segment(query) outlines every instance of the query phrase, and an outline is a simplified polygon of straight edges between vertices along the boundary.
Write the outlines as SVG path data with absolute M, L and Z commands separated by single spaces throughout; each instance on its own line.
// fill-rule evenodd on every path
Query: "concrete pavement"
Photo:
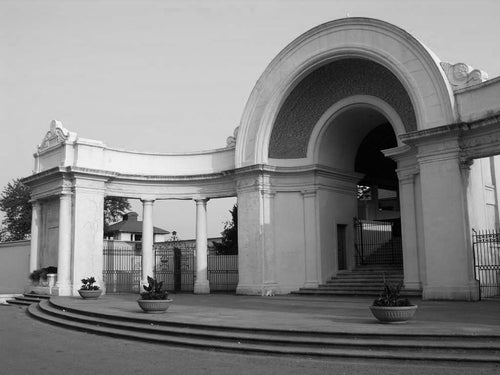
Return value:
M 199 295 L 187 294 L 171 294 L 173 302 L 167 313 L 158 315 L 144 314 L 136 303 L 137 295 L 124 294 L 122 295 L 105 295 L 96 300 L 84 300 L 78 297 L 52 297 L 57 304 L 85 311 L 128 318 L 211 325 L 268 329 L 277 329 L 318 332 L 344 332 L 349 333 L 445 335 L 488 335 L 500 337 L 500 299 L 475 302 L 411 300 L 419 306 L 414 318 L 405 324 L 379 324 L 372 316 L 368 307 L 374 298 L 344 297 L 280 296 L 269 297 L 251 296 L 238 296 L 222 294 Z

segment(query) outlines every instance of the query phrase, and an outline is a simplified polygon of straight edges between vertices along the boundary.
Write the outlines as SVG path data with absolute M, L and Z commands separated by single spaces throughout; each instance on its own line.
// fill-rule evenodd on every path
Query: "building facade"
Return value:
M 181 154 L 157 154 L 132 152 L 110 148 L 101 142 L 81 138 L 54 120 L 35 156 L 35 173 L 23 181 L 32 188 L 33 212 L 31 268 L 45 265 L 46 259 L 57 260 L 59 273 L 56 292 L 62 295 L 74 295 L 81 277 L 102 274 L 102 213 L 104 196 L 115 196 L 141 199 L 143 203 L 143 278 L 152 273 L 153 207 L 157 199 L 192 199 L 197 215 L 197 270 L 195 293 L 206 293 L 210 290 L 206 275 L 206 201 L 235 195 L 238 201 L 239 247 L 239 293 L 260 294 L 269 288 L 278 293 L 288 293 L 301 287 L 316 287 L 339 272 L 339 246 L 345 246 L 345 269 L 356 268 L 353 219 L 363 215 L 369 219 L 399 220 L 405 288 L 421 290 L 425 299 L 478 300 L 478 286 L 474 276 L 470 233 L 474 226 L 498 225 L 497 157 L 500 144 L 500 78 L 488 79 L 485 73 L 462 63 L 445 63 L 404 30 L 382 21 L 365 18 L 347 18 L 326 23 L 306 32 L 287 46 L 274 58 L 255 85 L 243 113 L 240 125 L 223 149 Z M 370 191 L 370 203 L 359 199 L 360 190 Z

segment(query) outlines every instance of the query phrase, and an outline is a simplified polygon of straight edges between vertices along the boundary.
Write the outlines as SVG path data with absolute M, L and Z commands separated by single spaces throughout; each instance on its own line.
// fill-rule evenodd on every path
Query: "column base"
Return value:
M 317 281 L 306 281 L 303 286 L 305 288 L 316 288 L 318 287 L 320 283 Z
M 241 295 L 260 295 L 261 293 L 261 288 L 255 285 L 246 285 L 238 284 L 236 291 L 236 294 Z
M 210 288 L 208 280 L 204 281 L 206 282 L 195 282 L 194 287 L 194 294 L 210 294 Z
M 422 288 L 421 283 L 418 281 L 404 281 L 404 288 L 410 290 L 421 290 Z
M 72 286 L 70 285 L 57 285 L 51 289 L 50 294 L 56 296 L 73 296 Z
M 478 281 L 472 281 L 468 284 L 459 286 L 436 286 L 430 285 L 424 286 L 423 291 L 422 298 L 425 300 L 449 300 L 472 301 L 479 301 L 479 285 Z

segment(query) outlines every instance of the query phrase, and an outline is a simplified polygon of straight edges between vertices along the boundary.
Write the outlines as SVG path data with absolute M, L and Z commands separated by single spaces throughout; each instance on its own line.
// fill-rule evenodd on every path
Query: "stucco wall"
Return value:
M 347 268 L 351 267 L 354 261 L 353 236 L 353 219 L 356 215 L 356 207 L 357 203 L 356 199 L 347 197 L 347 195 L 330 190 L 320 190 L 318 195 L 320 214 L 321 272 L 321 282 L 325 282 L 329 278 L 335 275 L 338 270 L 337 245 L 337 225 L 346 225 Z
M 30 240 L 25 241 L 20 241 L 0 243 L 0 294 L 14 294 L 23 293 L 24 289 L 28 282 L 29 268 Z
M 280 192 L 275 195 L 275 243 L 277 271 L 276 278 L 280 285 L 280 289 L 285 290 L 297 289 L 303 286 L 305 279 L 305 251 L 313 251 L 305 248 L 305 240 L 304 207 L 302 194 L 299 192 Z

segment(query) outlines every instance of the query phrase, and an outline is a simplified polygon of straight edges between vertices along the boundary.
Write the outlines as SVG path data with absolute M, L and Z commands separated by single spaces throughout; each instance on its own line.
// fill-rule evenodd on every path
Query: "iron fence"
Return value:
M 133 243 L 116 243 L 107 241 L 103 250 L 104 259 L 103 278 L 108 293 L 128 293 L 130 292 L 139 293 L 140 289 L 141 272 L 142 268 L 142 259 L 141 252 L 137 249 Z
M 218 255 L 214 253 L 208 254 L 208 279 L 210 283 L 210 291 L 235 291 L 238 283 L 238 255 Z
M 182 249 L 167 243 L 154 244 L 154 255 L 155 259 L 154 276 L 158 281 L 163 281 L 166 289 L 170 291 L 179 292 L 191 292 L 194 290 L 195 274 L 195 246 L 186 246 Z
M 394 236 L 393 228 L 394 223 L 390 222 L 362 220 L 354 219 L 355 237 L 355 258 L 357 266 L 366 265 L 402 265 L 402 247 L 400 238 Z
M 475 278 L 479 281 L 480 289 L 480 298 L 499 296 L 500 294 L 500 229 L 490 230 L 477 231 L 473 230 L 472 239 L 473 245 L 474 267 Z
M 154 258 L 154 276 L 158 281 L 163 281 L 166 289 L 171 292 L 193 292 L 196 275 L 196 252 L 195 243 L 186 243 L 182 244 L 168 242 L 154 244 L 153 248 Z M 105 241 L 104 254 L 104 267 L 103 276 L 106 287 L 108 293 L 139 293 L 142 271 L 142 253 L 140 243 L 116 241 Z M 207 259 L 207 275 L 210 285 L 210 290 L 215 292 L 219 291 L 230 292 L 235 291 L 238 283 L 238 255 L 217 255 L 213 249 L 209 248 Z

